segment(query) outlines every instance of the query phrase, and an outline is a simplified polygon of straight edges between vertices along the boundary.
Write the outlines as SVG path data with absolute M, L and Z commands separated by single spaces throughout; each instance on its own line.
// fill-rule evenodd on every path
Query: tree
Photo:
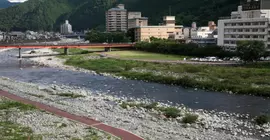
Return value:
M 87 32 L 86 40 L 89 40 L 90 42 L 97 43 L 104 43 L 102 42 L 112 43 L 129 42 L 129 38 L 127 37 L 126 37 L 125 33 L 121 32 L 115 32 L 111 33 L 103 32 L 99 32 L 95 30 L 91 30 L 88 34 Z
M 246 62 L 252 62 L 257 61 L 262 57 L 265 55 L 266 51 L 266 49 L 264 43 L 260 41 L 241 41 L 237 42 L 237 53 L 241 60 L 245 61 Z
M 128 36 L 131 42 L 135 42 L 135 28 L 132 28 L 128 30 L 126 34 L 127 38 Z

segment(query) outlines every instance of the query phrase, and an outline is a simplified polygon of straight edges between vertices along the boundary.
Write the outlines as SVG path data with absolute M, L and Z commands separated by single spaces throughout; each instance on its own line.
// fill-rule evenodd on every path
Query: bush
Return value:
M 148 104 L 144 106 L 144 108 L 149 109 L 155 109 L 157 107 L 158 103 L 157 102 L 153 102 L 155 103 Z
M 266 115 L 261 115 L 255 118 L 255 120 L 256 124 L 261 125 L 265 124 L 269 122 L 270 122 L 270 117 Z
M 183 123 L 187 123 L 191 124 L 196 122 L 198 118 L 198 115 L 192 114 L 186 114 L 184 118 L 182 120 Z
M 168 108 L 163 109 L 164 115 L 168 118 L 176 118 L 180 116 L 180 110 L 176 108 L 172 107 L 168 107 Z
M 140 50 L 144 51 L 160 53 L 165 54 L 172 54 L 190 56 L 203 57 L 212 56 L 216 56 L 222 58 L 227 57 L 231 57 L 236 55 L 236 54 L 232 52 L 224 51 L 221 47 L 215 46 L 211 46 L 199 47 L 198 45 L 194 44 L 181 44 L 174 41 L 166 40 L 154 40 L 150 42 L 152 43 L 146 42 L 140 42 L 135 45 L 136 50 Z

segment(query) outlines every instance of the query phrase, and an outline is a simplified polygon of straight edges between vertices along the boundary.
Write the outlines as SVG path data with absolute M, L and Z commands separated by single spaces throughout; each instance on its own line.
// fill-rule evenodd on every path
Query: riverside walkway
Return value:
M 66 118 L 85 124 L 89 126 L 97 129 L 102 130 L 115 136 L 121 138 L 121 140 L 142 140 L 144 139 L 140 137 L 125 130 L 117 128 L 110 126 L 98 121 L 88 117 L 75 115 L 59 109 L 51 106 L 47 105 L 34 101 L 27 99 L 21 97 L 7 92 L 0 89 L 0 96 L 2 96 L 10 99 L 16 101 L 26 104 L 29 104 L 34 106 L 39 109 L 52 113 L 58 116 Z

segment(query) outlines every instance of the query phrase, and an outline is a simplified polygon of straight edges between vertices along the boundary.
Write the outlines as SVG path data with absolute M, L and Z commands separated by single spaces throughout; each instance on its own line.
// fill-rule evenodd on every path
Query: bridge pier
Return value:
M 69 52 L 68 48 L 64 48 L 64 55 L 68 55 L 69 53 Z
M 18 58 L 22 58 L 21 52 L 21 48 L 19 48 L 19 54 Z
M 111 52 L 111 47 L 105 47 L 105 50 L 103 51 L 107 52 Z

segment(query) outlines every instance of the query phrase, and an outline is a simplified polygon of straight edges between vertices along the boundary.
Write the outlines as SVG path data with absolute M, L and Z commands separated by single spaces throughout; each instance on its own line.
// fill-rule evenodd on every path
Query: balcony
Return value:
M 224 34 L 233 35 L 266 35 L 269 33 L 267 32 L 224 32 Z
M 233 26 L 231 25 L 227 25 L 229 26 L 224 26 L 224 28 L 229 29 L 244 29 L 249 28 L 247 29 L 254 28 L 266 28 L 269 26 L 267 25 L 242 25 L 244 26 L 238 25 Z
M 253 40 L 260 41 L 268 41 L 264 38 L 224 38 L 224 40 L 233 41 L 255 41 Z

